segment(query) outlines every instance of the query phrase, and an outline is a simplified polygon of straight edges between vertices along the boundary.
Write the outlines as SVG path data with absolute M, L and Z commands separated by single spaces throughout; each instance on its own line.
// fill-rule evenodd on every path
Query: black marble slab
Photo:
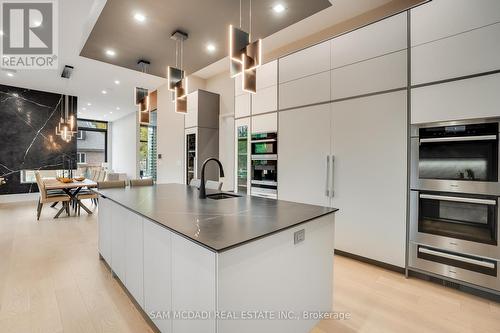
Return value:
M 189 186 L 178 184 L 162 184 L 160 185 L 119 189 L 98 189 L 99 194 L 128 209 L 173 231 L 215 252 L 222 252 L 246 243 L 295 226 L 300 224 L 337 211 L 339 209 L 247 196 L 218 200 L 198 198 L 199 190 Z M 207 190 L 208 195 L 218 192 Z
M 0 177 L 5 178 L 5 184 L 0 185 L 0 194 L 9 194 L 35 192 L 37 188 L 36 184 L 21 184 L 21 170 L 41 170 L 74 168 L 76 164 L 76 139 L 72 139 L 68 144 L 55 134 L 55 129 L 60 119 L 60 108 L 64 95 L 15 87 L 0 84 Z M 75 98 L 75 109 L 77 103 Z

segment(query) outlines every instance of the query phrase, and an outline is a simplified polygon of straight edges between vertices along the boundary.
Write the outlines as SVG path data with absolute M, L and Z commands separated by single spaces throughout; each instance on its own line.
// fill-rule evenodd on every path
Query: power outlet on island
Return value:
M 294 234 L 294 244 L 298 244 L 304 241 L 305 239 L 305 229 L 301 229 L 303 230 L 296 231 Z

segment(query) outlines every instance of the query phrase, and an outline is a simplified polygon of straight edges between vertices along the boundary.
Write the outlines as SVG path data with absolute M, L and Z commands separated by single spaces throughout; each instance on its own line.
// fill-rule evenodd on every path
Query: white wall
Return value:
M 158 154 L 162 155 L 162 159 L 158 159 L 157 170 L 157 183 L 183 183 L 184 179 L 183 170 L 184 172 L 184 118 L 185 116 L 174 111 L 174 105 L 172 101 L 172 93 L 168 89 L 166 85 L 158 88 L 158 100 L 157 121 L 158 135 L 157 148 Z
M 230 191 L 234 190 L 234 132 L 235 128 L 234 119 L 234 104 L 235 100 L 234 83 L 233 79 L 229 77 L 229 72 L 225 72 L 212 77 L 206 80 L 206 90 L 220 94 L 220 107 L 219 130 L 219 159 L 223 165 L 226 177 L 222 179 L 223 183 L 223 190 Z
M 138 117 L 136 111 L 111 123 L 111 169 L 115 172 L 126 173 L 129 178 L 138 178 L 139 172 L 138 162 L 139 158 L 139 130 Z

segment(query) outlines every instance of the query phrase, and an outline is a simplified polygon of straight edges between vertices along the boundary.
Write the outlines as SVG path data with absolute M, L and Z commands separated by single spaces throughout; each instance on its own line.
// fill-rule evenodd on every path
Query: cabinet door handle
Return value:
M 331 187 L 330 194 L 333 199 L 334 196 L 334 181 L 335 163 L 335 156 L 333 155 L 331 155 L 331 174 Z
M 325 195 L 328 197 L 330 197 L 329 182 L 330 184 L 330 155 L 327 155 L 326 173 L 326 186 Z

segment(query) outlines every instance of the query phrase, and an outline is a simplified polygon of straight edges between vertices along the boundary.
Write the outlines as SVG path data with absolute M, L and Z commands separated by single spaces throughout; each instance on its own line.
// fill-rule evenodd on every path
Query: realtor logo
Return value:
M 11 0 L 0 0 L 1 6 L 2 31 L 1 42 L 1 67 L 11 69 L 57 69 L 58 33 L 57 0 L 33 0 L 29 1 Z

